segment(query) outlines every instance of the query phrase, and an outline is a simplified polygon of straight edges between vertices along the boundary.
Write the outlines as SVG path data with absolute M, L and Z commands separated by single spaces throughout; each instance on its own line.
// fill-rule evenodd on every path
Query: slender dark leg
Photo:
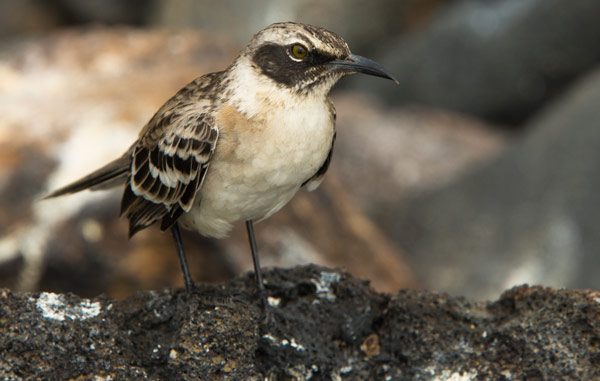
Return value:
M 265 291 L 259 259 L 257 250 L 256 245 L 252 220 L 246 220 L 246 226 L 253 260 L 257 287 L 259 294 L 265 307 L 267 306 L 266 302 Z
M 190 274 L 180 234 L 179 228 L 177 222 L 175 222 L 170 229 L 174 240 L 180 262 L 185 284 L 186 290 L 189 293 L 191 293 L 194 287 L 194 283 L 190 275 Z

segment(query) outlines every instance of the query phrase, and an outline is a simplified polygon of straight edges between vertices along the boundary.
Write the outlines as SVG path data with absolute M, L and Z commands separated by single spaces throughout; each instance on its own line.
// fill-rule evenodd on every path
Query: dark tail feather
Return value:
M 129 155 L 124 155 L 124 156 L 111 162 L 90 174 L 74 182 L 51 193 L 42 199 L 46 199 L 61 196 L 67 194 L 75 193 L 87 189 L 96 190 L 101 189 L 105 189 L 110 187 L 119 185 L 125 182 L 129 172 L 130 171 L 131 159 Z

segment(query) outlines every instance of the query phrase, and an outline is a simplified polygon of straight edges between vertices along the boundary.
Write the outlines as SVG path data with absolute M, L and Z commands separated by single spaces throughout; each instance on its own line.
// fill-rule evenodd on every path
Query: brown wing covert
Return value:
M 190 210 L 207 171 L 218 137 L 218 130 L 214 124 L 214 119 L 205 113 L 199 114 L 182 113 L 184 114 L 164 113 L 162 120 L 153 120 L 155 128 L 146 130 L 147 139 L 141 138 L 132 151 L 131 175 L 126 185 L 121 206 L 121 214 L 125 214 L 130 223 L 130 236 L 161 219 L 161 230 L 167 230 L 182 213 Z

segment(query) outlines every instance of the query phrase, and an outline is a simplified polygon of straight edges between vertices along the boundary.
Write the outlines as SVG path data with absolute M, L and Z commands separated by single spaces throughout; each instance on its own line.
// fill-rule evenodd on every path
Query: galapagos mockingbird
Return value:
M 311 192 L 320 185 L 330 163 L 335 137 L 335 109 L 328 96 L 332 87 L 346 74 L 361 73 L 396 80 L 391 73 L 375 62 L 351 53 L 346 42 L 335 34 L 322 28 L 299 23 L 286 22 L 273 24 L 257 33 L 246 47 L 227 69 L 199 77 L 180 90 L 156 112 L 124 155 L 77 181 L 53 192 L 46 199 L 88 189 L 100 189 L 125 184 L 120 211 L 129 221 L 129 236 L 159 221 L 161 230 L 170 229 L 176 246 L 187 291 L 192 291 L 194 284 L 190 275 L 180 236 L 179 226 L 196 231 L 205 236 L 221 238 L 227 235 L 235 221 L 245 221 L 251 247 L 258 290 L 264 302 L 264 289 L 253 230 L 253 220 L 267 218 L 287 204 L 303 185 Z

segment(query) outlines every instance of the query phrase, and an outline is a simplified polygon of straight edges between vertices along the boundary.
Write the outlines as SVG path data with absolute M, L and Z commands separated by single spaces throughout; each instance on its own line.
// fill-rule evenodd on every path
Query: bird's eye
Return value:
M 292 46 L 290 50 L 293 56 L 293 57 L 301 59 L 307 56 L 308 51 L 304 46 L 299 44 L 296 44 Z

